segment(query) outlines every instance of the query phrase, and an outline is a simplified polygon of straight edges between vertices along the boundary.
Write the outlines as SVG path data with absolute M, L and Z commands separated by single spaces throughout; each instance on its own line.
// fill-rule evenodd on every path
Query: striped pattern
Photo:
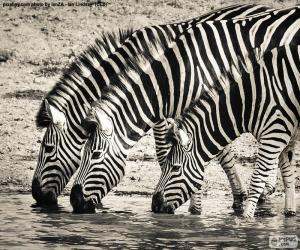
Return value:
M 235 166 L 235 156 L 231 149 L 231 145 L 228 145 L 218 156 L 217 158 L 227 177 L 229 181 L 232 190 L 233 198 L 233 208 L 238 209 L 242 206 L 243 201 L 246 197 L 246 191 L 244 186 L 243 186 Z M 162 170 L 165 166 L 166 159 L 171 148 L 172 144 L 167 137 L 169 130 L 174 122 L 172 119 L 168 121 L 164 120 L 161 122 L 157 123 L 153 130 L 153 134 L 155 139 L 155 143 L 158 161 L 160 166 Z M 201 203 L 202 192 L 200 189 L 196 194 L 191 197 L 191 202 L 188 210 L 193 214 L 199 214 L 202 212 Z M 272 194 L 275 189 L 277 178 L 276 171 L 271 172 L 274 174 L 273 178 L 269 178 L 267 182 L 268 186 L 268 191 L 265 192 L 265 198 L 271 194 Z
M 108 87 L 116 74 L 128 67 L 130 59 L 134 57 L 141 52 L 150 50 L 153 41 L 158 41 L 165 46 L 171 41 L 178 37 L 183 31 L 202 20 L 207 20 L 227 18 L 261 12 L 266 10 L 267 8 L 263 6 L 247 5 L 235 5 L 218 10 L 185 22 L 166 25 L 155 26 L 143 28 L 133 33 L 130 31 L 121 32 L 114 34 L 104 34 L 102 38 L 97 41 L 96 44 L 87 49 L 69 68 L 55 87 L 47 96 L 41 107 L 37 117 L 37 126 L 47 128 L 40 151 L 37 167 L 34 176 L 32 188 L 33 197 L 40 203 L 46 202 L 49 195 L 55 200 L 62 191 L 65 186 L 78 167 L 81 159 L 80 154 L 82 146 L 86 139 L 85 131 L 83 130 L 81 122 L 86 116 L 86 107 L 88 108 L 92 102 L 99 99 L 103 90 Z M 141 94 L 147 96 L 145 89 Z
M 264 189 L 266 180 L 271 170 L 277 166 L 279 156 L 281 161 L 281 172 L 285 186 L 286 198 L 286 206 L 285 211 L 287 215 L 294 215 L 296 211 L 295 200 L 295 168 L 290 165 L 289 153 L 293 145 L 300 119 L 300 39 L 299 46 L 294 45 L 275 48 L 263 54 L 259 61 L 241 65 L 239 60 L 233 64 L 229 70 L 223 73 L 219 80 L 217 89 L 211 89 L 204 92 L 200 99 L 181 119 L 176 121 L 178 125 L 174 126 L 172 138 L 173 144 L 172 148 L 155 193 L 153 200 L 152 207 L 155 212 L 172 212 L 187 200 L 195 192 L 201 187 L 203 181 L 204 167 L 228 144 L 245 132 L 251 132 L 259 143 L 259 150 L 254 172 L 251 180 L 249 193 L 244 211 L 244 217 L 253 217 L 257 202 Z M 181 137 L 189 135 L 189 141 L 183 142 Z
M 134 58 L 131 66 L 116 77 L 109 90 L 104 92 L 101 100 L 94 105 L 95 109 L 103 113 L 100 121 L 95 123 L 94 127 L 101 130 L 103 125 L 112 129 L 109 142 L 110 146 L 105 154 L 103 161 L 85 162 L 80 171 L 85 171 L 86 175 L 75 181 L 76 185 L 81 187 L 81 194 L 77 196 L 75 191 L 71 197 L 71 204 L 77 203 L 72 198 L 79 198 L 83 203 L 90 201 L 96 206 L 105 195 L 109 189 L 121 180 L 124 170 L 127 151 L 151 128 L 162 119 L 167 117 L 174 118 L 180 116 L 195 100 L 199 99 L 201 92 L 211 88 L 223 88 L 219 78 L 226 72 L 231 69 L 232 64 L 238 61 L 242 68 L 246 68 L 268 51 L 279 46 L 289 44 L 297 44 L 299 37 L 298 25 L 300 14 L 300 10 L 297 7 L 260 14 L 247 18 L 222 21 L 209 21 L 198 24 L 185 31 L 176 41 L 170 44 L 168 50 L 155 43 L 150 51 L 151 57 L 139 56 Z M 93 154 L 93 150 L 89 147 L 84 147 L 84 154 L 89 159 Z M 104 183 L 108 182 L 111 186 L 95 185 L 89 180 L 93 180 Z M 111 183 L 102 173 L 103 171 L 113 178 Z M 251 104 L 255 106 L 256 100 L 252 99 Z M 249 124 L 250 128 L 253 122 L 251 117 Z M 92 133 L 89 140 L 93 137 L 98 134 Z M 231 138 L 228 134 L 223 140 Z M 236 70 L 235 75 L 240 73 Z M 216 121 L 221 122 L 219 117 Z M 244 102 L 243 98 L 240 103 Z

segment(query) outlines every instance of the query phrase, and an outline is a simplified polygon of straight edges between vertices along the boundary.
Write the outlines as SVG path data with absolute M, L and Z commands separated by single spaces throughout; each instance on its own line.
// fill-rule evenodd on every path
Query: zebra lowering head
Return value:
M 83 105 L 89 106 L 92 102 L 100 98 L 102 89 L 109 85 L 109 78 L 105 76 L 112 74 L 111 69 L 111 65 L 105 61 L 114 51 L 118 49 L 127 38 L 135 39 L 137 38 L 132 36 L 133 30 L 119 30 L 119 32 L 103 33 L 99 39 L 96 39 L 95 43 L 82 52 L 68 68 L 54 87 L 48 94 L 42 104 L 36 118 L 37 127 L 46 129 L 40 149 L 37 166 L 33 177 L 32 186 L 32 195 L 39 205 L 49 204 L 57 202 L 57 197 L 62 191 L 79 166 L 81 149 L 86 137 L 80 121 L 86 117 L 86 110 Z M 124 54 L 125 59 L 127 54 Z M 100 64 L 102 66 L 100 71 Z
M 45 99 L 42 106 L 37 119 L 37 123 L 39 127 L 46 127 L 47 129 L 40 148 L 40 153 L 37 166 L 32 183 L 32 195 L 37 202 L 41 204 L 49 204 L 57 202 L 57 196 L 62 190 L 67 183 L 70 177 L 76 169 L 76 165 L 80 164 L 76 151 L 78 152 L 78 145 L 71 150 L 63 147 L 69 140 L 70 134 L 66 133 L 68 125 L 68 122 L 64 113 Z M 70 168 L 66 167 L 67 164 Z
M 174 123 L 169 132 L 166 140 L 172 142 L 172 147 L 168 155 L 163 168 L 160 180 L 152 200 L 152 211 L 164 213 L 174 213 L 175 209 L 191 198 L 192 194 L 196 193 L 201 188 L 203 181 L 204 170 L 200 162 L 201 161 L 194 156 L 197 156 L 193 141 L 193 135 L 184 131 L 183 129 L 179 127 L 177 123 Z M 194 171 L 188 167 L 200 168 Z M 196 180 L 196 182 L 186 177 L 191 175 L 191 178 Z M 184 185 L 187 181 L 188 185 Z M 172 181 L 168 183 L 171 179 Z
M 83 127 L 85 128 L 88 138 L 82 149 L 82 157 L 79 169 L 84 170 L 79 172 L 71 191 L 70 201 L 75 212 L 93 212 L 97 206 L 101 205 L 101 200 L 111 189 L 113 187 L 117 185 L 125 174 L 125 166 L 126 154 L 117 134 L 114 131 L 113 123 L 110 117 L 102 110 L 96 107 L 92 107 L 87 117 L 83 122 Z

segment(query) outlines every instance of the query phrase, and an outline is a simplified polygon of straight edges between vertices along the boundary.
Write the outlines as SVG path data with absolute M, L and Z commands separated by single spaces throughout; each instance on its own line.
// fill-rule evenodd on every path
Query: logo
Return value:
M 269 237 L 269 247 L 272 248 L 297 248 L 298 246 L 298 239 L 297 235 L 273 235 Z

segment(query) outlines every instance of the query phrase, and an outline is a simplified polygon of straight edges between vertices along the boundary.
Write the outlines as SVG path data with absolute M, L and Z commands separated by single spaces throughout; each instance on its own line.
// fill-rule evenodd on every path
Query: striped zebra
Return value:
M 255 13 L 263 12 L 269 8 L 258 5 L 236 5 L 217 10 L 186 22 L 142 28 L 133 33 L 130 31 L 121 32 L 117 34 L 109 34 L 103 35 L 102 39 L 98 40 L 95 45 L 86 50 L 69 68 L 56 85 L 48 94 L 42 104 L 38 113 L 36 121 L 38 127 L 47 128 L 40 149 L 38 161 L 32 183 L 32 194 L 35 200 L 40 204 L 57 203 L 57 197 L 62 191 L 78 167 L 81 159 L 80 154 L 82 146 L 86 139 L 86 136 L 81 124 L 82 119 L 86 117 L 85 104 L 88 108 L 92 102 L 99 99 L 104 88 L 108 87 L 114 75 L 123 70 L 128 66 L 128 58 L 134 57 L 142 51 L 149 50 L 148 45 L 153 40 L 165 43 L 176 38 L 186 29 L 200 21 L 207 20 L 237 17 Z
M 222 167 L 229 181 L 234 199 L 232 208 L 239 212 L 242 207 L 243 202 L 246 198 L 246 192 L 239 175 L 238 174 L 235 167 L 235 159 L 234 154 L 231 149 L 231 144 L 229 144 L 217 155 L 217 159 Z M 158 162 L 162 170 L 164 168 L 167 156 L 172 146 L 172 142 L 167 137 L 169 133 L 170 129 L 174 124 L 174 120 L 172 119 L 168 121 L 164 120 L 156 125 L 153 129 L 154 133 L 155 143 Z M 259 199 L 259 202 L 263 203 L 268 199 L 270 195 L 274 193 L 275 191 L 277 180 L 277 168 L 274 168 L 270 173 L 266 183 L 265 189 Z M 190 200 L 190 205 L 188 210 L 193 214 L 201 214 L 202 210 L 202 188 L 199 191 L 193 194 Z M 289 149 L 285 151 L 290 155 L 287 159 L 285 154 L 281 154 L 280 157 L 279 168 L 287 164 L 291 164 L 292 159 L 293 157 L 295 142 L 300 139 L 299 136 L 290 144 Z M 235 188 L 240 186 L 240 189 Z
M 247 217 L 253 217 L 258 199 L 263 191 L 267 177 L 272 168 L 278 164 L 278 157 L 283 153 L 287 159 L 290 148 L 299 126 L 300 116 L 300 45 L 294 44 L 290 46 L 281 46 L 263 54 L 257 62 L 249 60 L 247 64 L 237 61 L 231 63 L 231 67 L 222 73 L 214 87 L 204 90 L 199 100 L 183 114 L 182 118 L 177 120 L 169 136 L 173 144 L 167 159 L 165 167 L 153 197 L 152 208 L 154 212 L 164 212 L 171 213 L 188 199 L 193 192 L 197 191 L 203 182 L 204 167 L 228 144 L 245 132 L 250 132 L 259 141 L 259 150 L 254 172 L 251 180 L 250 189 L 243 215 Z M 282 165 L 281 171 L 285 187 L 286 198 L 285 203 L 285 212 L 287 216 L 295 215 L 296 211 L 295 198 L 295 169 L 290 164 Z
M 299 40 L 299 23 L 300 11 L 299 7 L 294 7 L 241 19 L 211 21 L 203 22 L 188 29 L 174 42 L 170 44 L 168 49 L 162 48 L 160 44 L 154 44 L 151 50 L 151 56 L 143 55 L 131 59 L 132 65 L 118 75 L 111 84 L 109 89 L 104 92 L 101 100 L 91 107 L 90 112 L 85 120 L 85 129 L 89 137 L 83 148 L 81 166 L 71 192 L 70 200 L 74 211 L 80 211 L 93 210 L 101 200 L 113 187 L 117 185 L 124 173 L 125 162 L 128 150 L 152 127 L 161 119 L 178 117 L 194 102 L 200 97 L 203 88 L 213 86 L 215 81 L 226 70 L 231 67 L 231 62 L 235 62 L 237 58 L 246 65 L 247 60 L 256 61 L 259 56 L 279 46 L 293 44 L 297 44 Z M 253 51 L 257 52 L 250 56 L 249 52 Z

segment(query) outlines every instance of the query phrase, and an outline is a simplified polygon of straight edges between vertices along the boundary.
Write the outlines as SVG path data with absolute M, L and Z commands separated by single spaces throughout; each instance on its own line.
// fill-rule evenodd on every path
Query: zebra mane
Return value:
M 128 83 L 131 84 L 136 79 L 145 71 L 145 67 L 153 62 L 173 43 L 174 39 L 171 32 L 166 30 L 167 37 L 164 39 L 154 39 L 148 43 L 141 46 L 142 48 L 147 47 L 149 48 L 146 50 L 142 50 L 138 51 L 138 55 L 126 59 L 126 65 L 124 69 L 120 73 L 112 75 L 109 79 L 112 83 L 104 88 L 101 94 L 101 100 L 96 101 L 91 104 L 91 109 L 96 108 L 102 109 L 102 105 L 107 101 L 113 100 L 115 98 L 114 94 L 119 90 L 126 90 L 128 87 Z M 90 134 L 96 129 L 95 122 L 92 118 L 94 115 L 89 113 L 86 118 L 82 120 L 82 125 L 88 134 Z
M 79 77 L 77 76 L 84 75 L 84 70 L 91 70 L 97 65 L 98 65 L 113 52 L 129 37 L 133 34 L 134 30 L 130 29 L 124 30 L 120 29 L 116 32 L 103 32 L 100 37 L 95 40 L 94 44 L 91 45 L 78 56 L 64 71 L 62 75 L 59 80 L 53 88 L 47 95 L 45 99 L 47 99 L 50 105 L 54 105 L 61 102 L 58 100 L 61 99 L 60 94 L 65 94 L 69 89 L 71 93 L 80 86 L 75 83 L 75 79 Z M 44 127 L 48 126 L 51 121 L 51 116 L 46 109 L 45 105 L 44 100 L 41 105 L 36 117 L 36 123 L 37 127 Z M 64 106 L 59 109 L 65 108 Z
M 190 115 L 198 110 L 200 105 L 207 102 L 214 101 L 215 97 L 221 95 L 226 89 L 229 85 L 233 84 L 237 84 L 237 80 L 244 78 L 245 74 L 249 73 L 249 69 L 250 63 L 253 67 L 252 61 L 258 61 L 263 58 L 258 58 L 257 51 L 255 48 L 252 52 L 251 50 L 244 60 L 239 57 L 238 56 L 237 61 L 230 61 L 231 66 L 229 69 L 222 72 L 218 79 L 215 79 L 213 86 L 206 85 L 204 84 L 199 98 L 190 104 L 192 105 L 185 109 L 181 116 L 175 119 L 178 128 L 182 129 L 182 125 L 185 119 L 189 117 Z M 173 142 L 172 137 L 173 135 L 167 137 L 172 139 L 167 142 Z M 167 131 L 169 132 L 172 134 L 172 131 Z M 254 66 L 257 67 L 257 65 Z
M 111 83 L 110 85 L 105 87 L 103 90 L 100 102 L 95 103 L 96 106 L 101 106 L 101 102 L 106 100 L 110 100 L 114 98 L 114 94 L 119 90 L 123 91 L 124 90 L 128 89 L 128 84 L 134 83 L 135 80 L 139 79 L 139 76 L 144 73 L 148 66 L 150 65 L 162 55 L 166 49 L 167 49 L 173 44 L 174 40 L 172 33 L 168 30 L 164 30 L 167 36 L 165 39 L 159 39 L 155 36 L 152 41 L 146 43 L 146 45 L 142 45 L 143 49 L 145 47 L 149 48 L 146 50 L 139 51 L 138 55 L 131 57 L 126 60 L 126 65 L 124 69 L 118 74 L 113 75 L 110 79 Z

